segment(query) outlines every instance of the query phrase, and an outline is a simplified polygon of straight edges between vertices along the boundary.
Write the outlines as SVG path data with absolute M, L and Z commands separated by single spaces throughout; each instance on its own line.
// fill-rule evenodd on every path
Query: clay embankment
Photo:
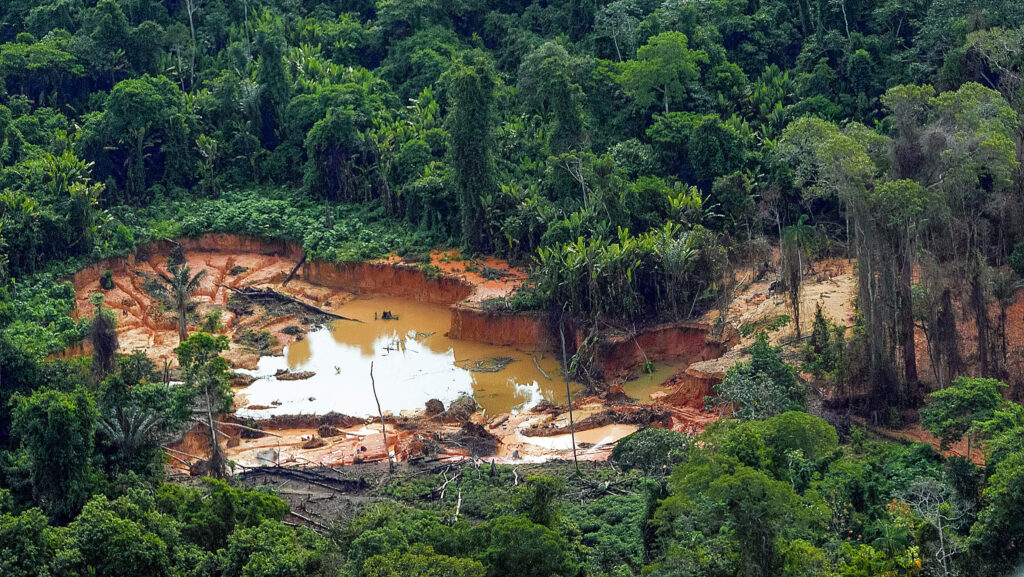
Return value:
M 218 311 L 221 316 L 222 332 L 233 338 L 243 333 L 258 335 L 266 331 L 268 337 L 256 347 L 234 342 L 225 356 L 236 367 L 254 367 L 261 354 L 278 353 L 305 331 L 284 330 L 289 326 L 308 325 L 309 319 L 302 314 L 272 315 L 257 307 L 247 310 L 229 305 L 232 290 L 251 287 L 275 289 L 312 304 L 341 303 L 353 297 L 350 293 L 319 286 L 297 279 L 282 288 L 281 283 L 301 255 L 301 250 L 286 243 L 263 241 L 231 235 L 210 234 L 194 239 L 179 240 L 193 275 L 203 271 L 206 275 L 192 299 L 198 304 L 196 312 L 200 319 L 210 312 Z M 76 315 L 82 318 L 92 316 L 94 307 L 87 301 L 90 293 L 104 293 L 104 306 L 113 310 L 117 317 L 121 353 L 142 351 L 159 363 L 176 359 L 173 350 L 178 345 L 177 324 L 164 305 L 145 290 L 146 276 L 167 275 L 167 259 L 174 245 L 164 240 L 144 245 L 135 255 L 99 262 L 75 274 L 72 279 L 77 299 Z M 103 290 L 100 286 L 100 276 L 107 270 L 112 272 L 113 289 Z
M 657 362 L 685 360 L 688 364 L 720 357 L 725 351 L 725 344 L 709 339 L 710 326 L 705 323 L 693 322 L 680 322 L 659 325 L 645 329 L 637 335 L 610 335 L 603 338 L 598 342 L 595 358 L 595 367 L 607 380 L 620 379 L 634 376 L 646 362 Z
M 452 304 L 467 298 L 473 293 L 473 286 L 462 279 L 452 276 L 438 276 L 430 279 L 418 266 L 389 262 L 372 262 L 332 263 L 316 261 L 304 263 L 301 278 L 315 285 L 334 288 L 361 295 L 382 295 L 405 298 L 438 304 Z

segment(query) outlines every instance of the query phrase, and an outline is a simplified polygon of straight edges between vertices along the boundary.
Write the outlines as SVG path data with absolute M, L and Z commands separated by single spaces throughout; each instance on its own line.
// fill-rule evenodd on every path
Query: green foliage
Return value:
M 1019 542 L 1024 518 L 1021 514 L 1024 509 L 1024 490 L 1024 454 L 1017 452 L 999 464 L 989 481 L 988 487 L 983 491 L 987 505 L 978 513 L 978 521 L 971 529 L 969 544 L 977 558 L 994 572 L 1004 571 L 1019 564 L 1022 558 Z
M 203 548 L 212 552 L 227 546 L 233 533 L 238 528 L 254 529 L 269 521 L 281 521 L 289 510 L 288 505 L 278 497 L 265 492 L 236 489 L 219 480 L 205 479 L 202 487 L 198 489 L 169 484 L 162 485 L 157 492 L 155 506 L 162 513 L 177 519 L 181 524 L 180 531 L 185 538 Z
M 496 81 L 492 63 L 483 53 L 466 52 L 462 58 L 456 61 L 446 74 L 448 92 L 452 107 L 446 126 L 450 141 L 450 159 L 461 218 L 462 242 L 467 247 L 476 250 L 484 250 L 490 247 L 492 241 L 485 236 L 483 206 L 480 197 L 491 193 L 497 188 L 493 152 L 494 96 Z
M 806 348 L 806 360 L 803 368 L 819 378 L 826 378 L 836 383 L 842 383 L 846 376 L 848 361 L 846 357 L 846 347 L 845 340 L 846 328 L 838 325 L 826 318 L 820 304 L 816 309 L 811 336 Z
M 694 181 L 705 190 L 710 190 L 715 179 L 734 173 L 744 167 L 746 153 L 745 149 L 748 129 L 737 118 L 725 122 L 716 114 L 704 115 L 686 112 L 670 112 L 663 114 L 656 116 L 647 133 L 653 143 L 660 146 L 663 169 L 666 173 Z
M 190 422 L 196 392 L 186 387 L 167 387 L 161 382 L 155 382 L 155 365 L 140 350 L 118 359 L 117 370 L 103 381 L 97 394 L 97 403 L 100 415 L 98 423 L 99 438 L 98 449 L 107 459 L 107 469 L 115 473 L 125 473 L 132 471 L 145 476 L 161 476 L 164 460 L 159 441 L 167 435 L 179 433 L 183 425 Z
M 691 445 L 669 431 L 642 431 L 618 444 L 615 461 L 657 477 L 676 467 L 668 488 L 602 467 L 586 480 L 534 481 L 516 490 L 511 471 L 466 476 L 442 501 L 426 499 L 442 480 L 430 474 L 389 485 L 387 495 L 429 511 L 379 505 L 329 541 L 279 523 L 287 509 L 277 498 L 214 484 L 195 490 L 162 484 L 161 440 L 191 422 L 193 409 L 220 410 L 231 402 L 221 337 L 188 334 L 191 298 L 169 299 L 181 323 L 184 387 L 154 383 L 153 366 L 138 355 L 116 359 L 113 324 L 105 312 L 79 320 L 68 276 L 85 265 L 126 255 L 149 240 L 223 232 L 301 244 L 310 258 L 338 262 L 420 252 L 453 243 L 537 266 L 525 290 L 489 308 L 565 311 L 588 338 L 574 364 L 579 370 L 593 354 L 591 330 L 699 317 L 712 307 L 726 308 L 735 282 L 756 265 L 752 239 L 779 238 L 791 300 L 796 301 L 813 251 L 857 259 L 857 323 L 851 335 L 817 314 L 804 366 L 883 418 L 910 410 L 934 374 L 940 389 L 962 373 L 1013 381 L 1017 345 L 988 320 L 994 299 L 1003 313 L 1013 299 L 1012 280 L 987 274 L 1005 263 L 1024 277 L 1018 179 L 1024 13 L 1017 2 L 681 1 L 298 1 L 10 0 L 0 3 L 0 482 L 0 560 L 5 575 L 336 575 L 488 575 L 940 575 L 937 536 L 968 545 L 956 568 L 965 574 L 1002 574 L 1021 563 L 1021 405 L 1002 401 L 996 381 L 959 381 L 931 397 L 921 421 L 948 443 L 963 437 L 985 441 L 986 474 L 961 461 L 948 462 L 928 446 L 865 442 L 838 447 L 831 427 L 800 412 L 804 393 L 779 355 L 761 339 L 719 388 L 720 399 L 748 421 L 717 424 Z M 944 532 L 895 500 L 923 478 L 951 485 L 959 501 L 978 505 Z M 82 359 L 62 360 L 62 353 L 88 336 L 98 343 L 94 375 Z M 916 373 L 916 336 L 924 333 L 933 371 Z M 973 320 L 978 342 L 957 340 L 959 317 Z M 753 335 L 783 320 L 741 327 Z M 185 296 L 195 277 L 179 269 Z M 460 495 L 463 522 L 450 524 Z M 199 328 L 218 332 L 212 317 Z
M 152 499 L 137 495 L 125 496 L 112 501 L 101 495 L 94 498 L 85 506 L 81 513 L 66 529 L 67 548 L 76 553 L 69 561 L 73 571 L 94 571 L 99 574 L 121 577 L 136 575 L 140 572 L 161 577 L 171 575 L 171 547 L 178 540 L 177 527 L 170 519 L 157 513 L 153 508 Z
M 54 518 L 65 521 L 71 519 L 92 493 L 93 471 L 91 461 L 98 413 L 92 395 L 81 386 L 69 392 L 43 388 L 36 390 L 30 395 L 15 395 L 12 400 L 12 431 L 26 453 L 30 467 L 30 480 L 34 499 Z
M 692 90 L 692 86 L 700 77 L 699 64 L 708 64 L 708 55 L 702 50 L 691 50 L 688 45 L 688 37 L 679 31 L 664 32 L 649 39 L 647 43 L 638 49 L 636 59 L 623 63 L 620 80 L 624 89 L 633 99 L 638 108 L 647 109 L 656 104 L 663 108 L 663 113 L 668 114 L 673 106 L 680 104 L 688 91 Z
M 611 458 L 617 464 L 623 467 L 640 469 L 646 475 L 656 476 L 665 475 L 686 456 L 690 441 L 689 435 L 667 429 L 647 428 L 639 431 L 620 440 L 613 450 Z
M 179 262 L 173 262 L 173 256 L 168 261 L 168 274 L 159 273 L 154 277 L 147 278 L 144 288 L 148 293 L 161 301 L 167 309 L 173 311 L 178 325 L 180 342 L 184 342 L 188 336 L 187 332 L 189 321 L 198 305 L 191 298 L 199 289 L 208 271 L 200 270 L 194 276 L 191 272 L 190 267 Z
M 707 405 L 725 408 L 738 419 L 765 419 L 792 410 L 803 409 L 805 390 L 796 380 L 794 368 L 782 361 L 780 348 L 770 346 L 766 333 L 759 333 L 749 350 L 751 361 L 738 363 L 728 370 L 722 381 L 714 386 L 716 396 L 705 400 Z
M 788 315 L 774 315 L 765 317 L 757 321 L 749 322 L 740 325 L 739 330 L 741 336 L 746 337 L 764 332 L 769 333 L 777 331 L 791 323 L 793 319 Z
M 5 575 L 12 577 L 36 577 L 46 571 L 47 565 L 51 562 L 53 553 L 53 544 L 47 535 L 48 521 L 39 509 L 32 509 L 18 515 L 0 510 L 0 559 L 4 559 Z
M 265 521 L 255 526 L 239 528 L 230 535 L 222 562 L 222 574 L 226 577 L 273 577 L 283 575 L 315 575 L 319 573 L 325 556 L 325 546 L 311 531 L 305 530 L 296 531 L 278 522 Z
M 435 554 L 430 546 L 412 546 L 408 552 L 393 551 L 382 555 L 373 556 L 366 560 L 364 570 L 366 577 L 484 577 L 485 569 L 479 561 Z
M 233 394 L 229 384 L 230 367 L 227 361 L 218 354 L 230 348 L 228 337 L 224 335 L 215 336 L 202 332 L 192 334 L 175 349 L 184 379 L 185 385 L 202 391 L 206 395 L 210 397 L 209 401 L 218 413 L 230 410 Z
M 531 477 L 526 480 L 526 484 L 521 494 L 519 507 L 530 521 L 536 524 L 554 528 L 557 524 L 559 519 L 557 500 L 559 495 L 565 488 L 564 482 L 560 479 L 549 477 Z
M 219 333 L 223 330 L 222 313 L 220 310 L 215 310 L 207 313 L 200 324 L 199 329 L 202 332 L 213 334 Z
M 947 448 L 950 444 L 958 441 L 971 432 L 977 422 L 990 420 L 1003 401 L 999 389 L 1008 385 L 994 379 L 958 377 L 950 387 L 930 394 L 928 405 L 920 410 L 923 427 L 930 431 L 941 440 L 943 448 Z
M 101 378 L 114 370 L 115 356 L 119 346 L 116 330 L 116 319 L 113 312 L 102 307 L 103 295 L 95 292 L 90 298 L 90 302 L 96 307 L 91 324 L 89 338 L 93 348 L 93 373 Z
M 159 182 L 165 185 L 180 183 L 194 157 L 190 146 L 193 121 L 188 111 L 185 96 L 175 84 L 164 76 L 152 77 L 145 75 L 140 78 L 124 80 L 116 85 L 105 100 L 102 112 L 91 116 L 85 126 L 77 148 L 83 157 L 95 163 L 96 176 L 103 181 L 110 179 L 117 184 L 115 194 L 121 200 L 137 204 L 149 200 L 151 186 Z
M 606 316 L 635 319 L 645 316 L 658 316 L 664 306 L 678 318 L 685 311 L 711 299 L 719 276 L 724 266 L 720 247 L 715 239 L 707 239 L 699 228 L 688 233 L 677 226 L 667 226 L 636 237 L 621 228 L 616 241 L 580 238 L 570 243 L 539 249 L 538 254 L 537 287 L 570 311 L 587 318 Z
M 566 540 L 555 531 L 544 526 L 535 524 L 524 516 L 520 517 L 500 517 L 473 529 L 473 539 L 481 543 L 480 557 L 486 568 L 486 576 L 491 577 L 503 576 L 522 577 L 561 576 L 575 574 L 577 567 Z
M 1015 244 L 1014 248 L 1007 261 L 1012 270 L 1019 276 L 1024 275 L 1024 242 Z

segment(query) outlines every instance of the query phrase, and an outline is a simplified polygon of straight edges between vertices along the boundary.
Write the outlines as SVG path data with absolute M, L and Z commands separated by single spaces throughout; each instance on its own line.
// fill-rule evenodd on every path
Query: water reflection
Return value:
M 357 416 L 375 415 L 377 411 L 370 383 L 370 362 L 373 362 L 375 380 L 383 411 L 396 414 L 404 410 L 423 408 L 428 399 L 438 398 L 447 404 L 464 394 L 472 394 L 489 415 L 529 408 L 544 398 L 560 404 L 565 401 L 565 388 L 557 360 L 551 355 L 449 339 L 445 334 L 450 324 L 450 312 L 447 307 L 398 298 L 381 297 L 355 300 L 336 308 L 338 314 L 364 322 L 337 321 L 329 327 L 313 332 L 287 348 L 283 357 L 263 357 L 256 370 L 249 373 L 260 378 L 243 392 L 251 408 L 239 410 L 239 414 L 257 417 L 286 414 L 324 414 L 332 411 Z M 316 372 L 311 379 L 283 382 L 273 375 L 283 370 Z M 398 319 L 382 320 L 382 311 L 390 311 Z

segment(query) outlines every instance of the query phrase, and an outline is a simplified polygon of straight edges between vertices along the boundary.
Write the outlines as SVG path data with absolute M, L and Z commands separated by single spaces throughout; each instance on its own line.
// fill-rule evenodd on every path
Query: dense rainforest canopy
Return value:
M 1007 329 L 1024 270 L 1024 4 L 1016 0 L 5 0 L 0 3 L 0 574 L 7 576 L 481 576 L 485 575 L 834 576 L 1001 575 L 1024 562 L 1024 407 L 1021 349 Z M 800 306 L 793 307 L 802 359 L 794 369 L 761 337 L 717 389 L 726 418 L 697 438 L 652 428 L 625 439 L 614 455 L 626 478 L 595 492 L 551 476 L 510 484 L 511 471 L 469 475 L 454 519 L 452 495 L 425 506 L 420 498 L 439 484 L 433 476 L 388 485 L 386 502 L 320 534 L 283 524 L 289 507 L 276 496 L 210 479 L 199 487 L 165 483 L 161 440 L 188 424 L 196 406 L 230 408 L 223 337 L 187 333 L 189 270 L 163 288 L 181 323 L 183 385 L 168 389 L 144 355 L 117 356 L 115 319 L 97 298 L 93 318 L 72 319 L 75 297 L 66 274 L 98 259 L 129 254 L 146 241 L 226 231 L 301 244 L 311 258 L 343 262 L 454 245 L 469 253 L 496 254 L 532 269 L 529 285 L 496 308 L 545 310 L 580 334 L 725 311 L 744 270 L 777 272 L 779 290 L 797 304 L 807 264 L 833 257 L 857 263 L 857 319 L 814 318 L 812 334 L 800 335 Z M 985 450 L 984 466 L 918 445 L 883 443 L 850 426 L 850 414 L 896 426 L 924 404 L 920 422 L 947 446 L 966 438 Z M 824 420 L 806 414 L 806 374 L 844 404 L 845 419 Z M 570 366 L 578 380 L 596 380 L 585 338 Z M 93 358 L 58 356 L 85 338 L 93 343 Z

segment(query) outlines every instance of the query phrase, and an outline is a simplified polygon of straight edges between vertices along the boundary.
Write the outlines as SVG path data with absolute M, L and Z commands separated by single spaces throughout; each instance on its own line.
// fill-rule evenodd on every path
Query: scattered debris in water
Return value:
M 280 381 L 294 381 L 310 379 L 317 374 L 313 371 L 299 371 L 293 372 L 286 370 L 283 373 L 275 374 L 275 378 Z M 310 401 L 314 400 L 311 396 Z
M 494 357 L 489 359 L 474 361 L 466 361 L 461 363 L 460 367 L 471 372 L 478 373 L 496 373 L 504 370 L 507 366 L 516 361 L 516 359 L 509 357 Z
M 276 339 L 272 337 L 269 331 L 256 331 L 249 329 L 245 329 L 236 334 L 233 342 L 240 344 L 249 351 L 258 354 L 270 354 L 272 348 L 276 343 Z

